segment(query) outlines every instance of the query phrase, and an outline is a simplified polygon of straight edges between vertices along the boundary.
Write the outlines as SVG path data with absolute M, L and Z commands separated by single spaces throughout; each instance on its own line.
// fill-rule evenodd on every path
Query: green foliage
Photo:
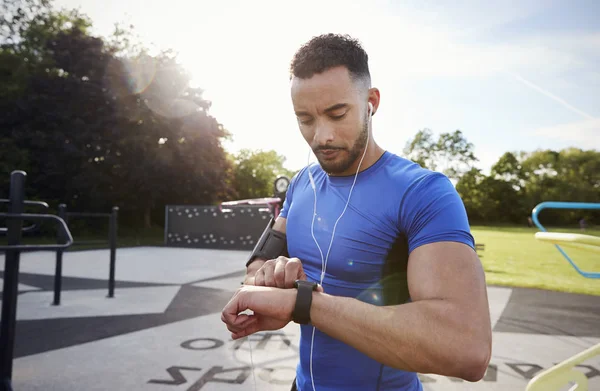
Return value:
M 507 152 L 493 165 L 489 176 L 485 176 L 478 170 L 472 170 L 460 178 L 456 186 L 457 190 L 463 199 L 471 220 L 477 222 L 511 222 L 523 224 L 536 205 L 545 201 L 588 202 L 595 203 L 600 202 L 600 151 L 568 148 L 559 151 L 545 150 L 515 153 Z M 600 221 L 600 213 L 592 211 L 572 210 L 546 210 L 541 217 L 545 223 L 556 224 L 575 224 L 582 217 L 589 221 Z
M 279 175 L 294 176 L 283 166 L 285 158 L 274 151 L 241 151 L 235 155 L 227 155 L 221 143 L 232 135 L 210 113 L 211 103 L 203 97 L 203 90 L 190 86 L 190 76 L 170 50 L 152 54 L 136 37 L 132 26 L 117 26 L 111 38 L 91 36 L 91 21 L 76 10 L 56 10 L 51 0 L 0 0 L 0 197 L 6 197 L 10 171 L 18 169 L 28 172 L 27 197 L 46 201 L 55 207 L 65 202 L 71 210 L 108 211 L 113 205 L 120 206 L 122 223 L 131 227 L 150 226 L 164 218 L 164 204 L 211 204 L 226 200 L 273 196 L 273 181 Z M 507 152 L 494 164 L 488 176 L 475 168 L 474 147 L 459 130 L 434 136 L 430 129 L 422 129 L 407 143 L 404 152 L 407 157 L 430 169 L 442 172 L 455 182 L 472 222 L 515 222 L 524 225 L 534 206 L 543 201 L 600 202 L 600 151 L 570 148 L 559 151 Z M 597 211 L 544 211 L 544 222 L 571 224 L 584 217 L 592 224 L 600 219 Z
M 481 170 L 473 168 L 463 176 L 460 179 L 456 185 L 456 189 L 462 198 L 471 221 L 480 222 L 513 222 L 526 221 L 526 217 L 520 214 L 521 210 L 519 207 L 521 201 L 518 193 L 513 185 L 509 182 L 489 176 L 484 175 Z
M 294 173 L 284 167 L 285 158 L 274 151 L 252 151 L 247 149 L 243 149 L 236 155 L 232 157 L 235 165 L 235 170 L 233 174 L 233 180 L 236 198 L 241 199 L 267 197 L 273 196 L 274 191 L 273 186 L 275 179 L 279 176 L 284 175 L 291 179 Z
M 407 142 L 404 152 L 406 157 L 429 169 L 442 172 L 455 181 L 457 190 L 463 200 L 471 222 L 478 223 L 510 223 L 527 224 L 527 219 L 536 205 L 544 201 L 600 202 L 600 152 L 595 150 L 585 150 L 574 148 L 567 148 L 559 151 L 545 150 L 510 152 L 505 152 L 491 168 L 490 174 L 486 175 L 473 165 L 477 160 L 473 152 L 474 147 L 459 130 L 452 133 L 442 133 L 436 138 L 428 128 L 417 132 L 415 136 Z M 600 221 L 600 212 L 573 210 L 547 210 L 542 216 L 545 223 L 556 224 L 576 224 L 582 217 L 591 223 Z
M 114 204 L 121 208 L 123 220 L 132 224 L 149 226 L 163 216 L 165 203 L 214 203 L 231 193 L 227 180 L 222 180 L 232 169 L 220 141 L 229 135 L 222 125 L 209 114 L 210 103 L 203 98 L 201 89 L 190 87 L 190 77 L 170 51 L 151 56 L 144 50 L 125 47 L 132 41 L 126 37 L 129 31 L 117 30 L 118 36 L 109 42 L 89 34 L 90 20 L 74 11 L 56 11 L 46 1 L 24 0 L 20 1 L 4 1 L 3 6 L 11 11 L 3 16 L 0 31 L 9 32 L 3 37 L 0 54 L 0 137 L 5 152 L 0 157 L 1 191 L 5 191 L 10 170 L 21 169 L 28 173 L 27 198 L 44 200 L 55 206 L 63 201 L 72 210 L 109 210 Z
M 442 172 L 451 179 L 457 179 L 472 168 L 477 159 L 472 151 L 474 147 L 472 143 L 468 142 L 460 130 L 457 130 L 451 133 L 441 133 L 437 139 L 435 139 L 430 129 L 424 129 L 417 132 L 414 138 L 406 143 L 404 150 L 404 155 L 422 166 L 431 170 Z

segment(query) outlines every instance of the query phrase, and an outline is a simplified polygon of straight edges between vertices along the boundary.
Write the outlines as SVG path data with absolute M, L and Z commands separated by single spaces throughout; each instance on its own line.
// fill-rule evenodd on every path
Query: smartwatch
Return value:
M 295 305 L 292 315 L 292 320 L 296 323 L 305 325 L 310 323 L 310 311 L 312 300 L 312 292 L 316 290 L 318 286 L 318 283 L 304 280 L 295 280 L 294 287 L 298 290 Z

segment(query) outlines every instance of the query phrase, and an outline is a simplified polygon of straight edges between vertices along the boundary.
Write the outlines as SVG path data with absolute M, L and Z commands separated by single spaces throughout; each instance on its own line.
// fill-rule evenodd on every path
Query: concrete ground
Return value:
M 117 390 L 146 391 L 289 390 L 297 362 L 299 329 L 292 323 L 282 330 L 254 335 L 247 340 L 233 341 L 220 319 L 220 312 L 242 280 L 244 261 L 248 252 L 147 247 L 117 250 L 117 281 L 115 298 L 107 299 L 108 251 L 69 252 L 64 255 L 62 304 L 52 307 L 54 263 L 54 253 L 29 253 L 21 256 L 17 333 L 13 377 L 13 388 L 20 391 Z M 420 375 L 426 390 L 524 390 L 528 380 L 544 369 L 600 342 L 600 298 L 535 290 L 488 287 L 490 307 L 494 329 L 493 356 L 484 380 L 474 383 L 432 375 Z M 590 390 L 600 389 L 600 356 L 579 367 L 590 378 Z M 0 268 L 5 265 L 0 254 Z

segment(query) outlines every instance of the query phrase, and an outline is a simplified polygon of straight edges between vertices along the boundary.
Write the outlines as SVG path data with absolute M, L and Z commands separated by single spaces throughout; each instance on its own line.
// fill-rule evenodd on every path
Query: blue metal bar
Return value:
M 563 202 L 546 201 L 539 204 L 532 210 L 532 219 L 535 225 L 543 232 L 548 232 L 544 226 L 539 222 L 538 215 L 544 209 L 600 209 L 600 203 Z M 559 245 L 555 243 L 555 246 L 558 250 L 579 274 L 586 278 L 600 279 L 600 272 L 587 272 L 580 269 L 575 263 Z

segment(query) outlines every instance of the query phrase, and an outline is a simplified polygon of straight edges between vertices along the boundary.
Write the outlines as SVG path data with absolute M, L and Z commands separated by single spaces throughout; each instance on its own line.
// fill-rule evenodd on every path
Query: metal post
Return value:
M 17 306 L 18 286 L 20 250 L 7 249 L 5 256 L 4 281 L 2 308 L 2 315 L 0 329 L 0 378 L 2 390 L 11 389 L 12 367 L 15 333 Z M 19 214 L 24 212 L 24 189 L 26 173 L 22 171 L 13 171 L 11 174 L 10 185 L 10 194 L 9 213 L 14 214 Z M 12 219 L 7 219 L 7 237 L 9 246 L 20 244 L 22 225 L 23 223 L 21 219 Z
M 169 230 L 168 224 L 169 218 L 168 220 L 169 214 L 169 205 L 166 205 L 165 208 L 165 212 L 164 231 L 164 245 L 168 245 L 168 228 Z
M 56 260 L 54 282 L 54 298 L 53 305 L 57 306 L 60 305 L 60 300 L 62 285 L 62 267 L 63 249 L 58 249 L 56 255 Z M 66 209 L 68 207 L 64 204 L 59 204 L 58 216 L 67 222 L 67 214 Z M 59 244 L 67 241 L 59 231 Z
M 109 238 L 110 248 L 110 259 L 109 282 L 109 291 L 108 298 L 114 298 L 115 278 L 115 272 L 116 254 L 117 240 L 118 212 L 119 208 L 115 206 L 112 211 L 110 218 Z

